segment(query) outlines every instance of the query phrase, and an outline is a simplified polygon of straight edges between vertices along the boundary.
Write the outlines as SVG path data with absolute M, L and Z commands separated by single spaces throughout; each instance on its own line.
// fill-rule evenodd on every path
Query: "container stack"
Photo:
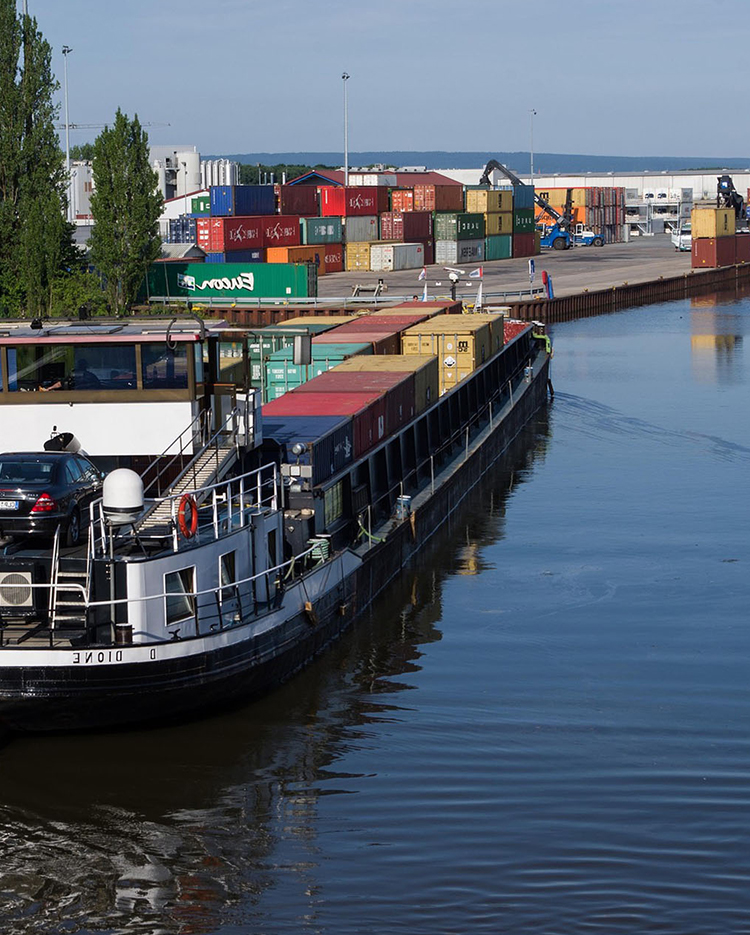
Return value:
M 625 213 L 625 187 L 595 187 L 572 188 L 573 222 L 602 237 L 605 243 L 623 242 L 624 237 Z M 568 188 L 548 188 L 538 192 L 559 214 L 564 211 Z M 537 205 L 536 210 L 536 223 L 552 223 L 551 219 Z
M 475 263 L 484 261 L 485 219 L 482 213 L 452 212 L 450 213 L 436 213 L 434 223 L 435 247 L 435 262 L 441 265 L 455 265 L 459 263 Z
M 508 259 L 513 255 L 513 194 L 511 189 L 493 190 L 482 188 L 466 188 L 466 207 L 468 212 L 484 214 L 485 237 L 484 260 Z
M 750 234 L 737 234 L 734 208 L 696 208 L 691 213 L 692 251 L 692 268 L 716 268 L 734 265 L 736 263 L 750 261 Z

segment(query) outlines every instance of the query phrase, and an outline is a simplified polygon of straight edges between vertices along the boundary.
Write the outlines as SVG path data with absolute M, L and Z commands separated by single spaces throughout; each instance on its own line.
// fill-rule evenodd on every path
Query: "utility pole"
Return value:
M 350 76 L 347 72 L 343 72 L 342 77 L 344 93 L 344 181 L 344 185 L 348 187 L 349 181 L 349 165 L 348 142 L 348 101 L 347 84 Z
M 68 204 L 67 209 L 67 221 L 71 222 L 73 213 L 72 196 L 72 185 L 70 159 L 70 152 L 69 133 L 70 127 L 68 103 L 68 73 L 67 58 L 72 49 L 65 44 L 62 49 L 62 53 L 64 57 L 64 90 L 65 112 L 66 150 L 66 164 Z
M 531 184 L 533 184 L 534 176 L 534 153 L 533 130 L 533 125 L 534 117 L 537 113 L 533 107 L 530 111 L 530 166 Z

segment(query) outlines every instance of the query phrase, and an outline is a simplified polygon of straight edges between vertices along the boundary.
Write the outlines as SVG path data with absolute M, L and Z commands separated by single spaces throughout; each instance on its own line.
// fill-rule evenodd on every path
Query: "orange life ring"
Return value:
M 193 496 L 189 494 L 184 494 L 180 500 L 178 512 L 178 523 L 180 532 L 185 539 L 191 539 L 195 534 L 198 527 L 198 511 L 196 502 Z M 186 518 L 186 513 L 188 506 L 190 510 L 189 524 Z

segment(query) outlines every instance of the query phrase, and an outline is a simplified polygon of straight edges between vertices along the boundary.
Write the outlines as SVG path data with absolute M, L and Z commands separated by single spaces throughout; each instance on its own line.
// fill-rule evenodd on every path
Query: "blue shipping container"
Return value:
M 353 459 L 353 428 L 352 419 L 338 416 L 275 416 L 264 416 L 262 425 L 264 442 L 271 438 L 285 448 L 284 463 L 312 465 L 312 485 L 321 483 L 345 467 Z M 306 449 L 298 458 L 290 449 L 297 442 L 305 443 Z
M 275 213 L 276 203 L 274 186 L 244 185 L 240 186 L 211 186 L 210 191 L 211 216 L 215 217 L 230 216 L 246 216 L 271 215 Z
M 530 185 L 522 185 L 518 186 L 514 186 L 513 195 L 513 205 L 514 209 L 533 209 L 535 205 L 534 194 L 534 186 Z
M 264 262 L 265 256 L 265 250 L 261 248 L 256 248 L 225 253 L 207 253 L 205 262 L 210 263 L 245 263 Z

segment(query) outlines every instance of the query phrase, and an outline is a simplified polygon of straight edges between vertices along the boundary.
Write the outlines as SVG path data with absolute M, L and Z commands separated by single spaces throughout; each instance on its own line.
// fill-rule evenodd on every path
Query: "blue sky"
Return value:
M 376 0 L 368 3 L 292 0 L 183 0 L 163 4 L 155 0 L 28 0 L 29 9 L 54 49 L 54 67 L 62 85 L 62 46 L 68 43 L 70 122 L 103 123 L 111 120 L 118 105 L 145 121 L 171 125 L 149 131 L 153 143 L 195 144 L 204 154 L 267 151 L 335 151 L 343 149 L 343 70 L 349 72 L 349 150 L 455 150 L 508 151 L 529 149 L 530 109 L 534 108 L 535 151 L 627 155 L 741 156 L 748 153 L 748 128 L 743 102 L 750 33 L 749 0 L 541 0 Z M 71 143 L 93 139 L 97 131 L 71 131 Z

